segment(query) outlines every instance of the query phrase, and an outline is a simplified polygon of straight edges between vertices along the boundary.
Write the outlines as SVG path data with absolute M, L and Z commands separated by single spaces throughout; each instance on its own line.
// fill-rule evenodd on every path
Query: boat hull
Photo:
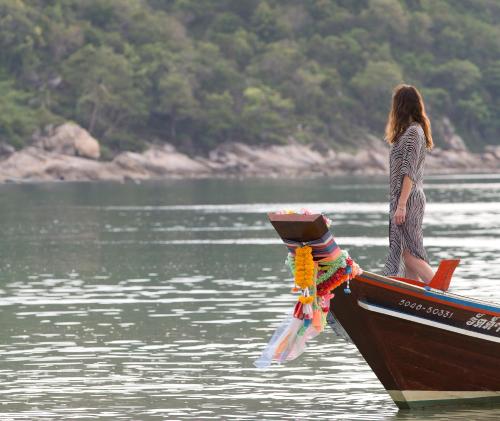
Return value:
M 329 310 L 343 327 L 399 408 L 425 407 L 438 405 L 481 404 L 500 404 L 500 312 L 495 305 L 466 299 L 455 295 L 437 291 L 429 291 L 423 288 L 366 272 L 353 280 L 350 285 L 351 293 L 347 295 L 343 290 L 344 286 L 337 288 Z

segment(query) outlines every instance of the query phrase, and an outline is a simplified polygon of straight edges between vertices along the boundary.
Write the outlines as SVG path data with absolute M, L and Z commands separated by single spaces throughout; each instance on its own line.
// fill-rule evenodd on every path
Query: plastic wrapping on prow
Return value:
M 296 335 L 303 325 L 303 320 L 298 319 L 291 314 L 287 314 L 286 318 L 282 321 L 275 331 L 266 347 L 264 349 L 261 355 L 254 363 L 257 368 L 262 369 L 268 368 L 273 362 L 282 363 L 293 360 L 300 356 L 306 349 L 306 343 L 320 333 L 312 323 L 301 335 Z
M 264 349 L 261 355 L 254 363 L 256 367 L 261 369 L 269 367 L 274 359 L 278 347 L 286 338 L 286 336 L 290 334 L 290 329 L 293 322 L 295 321 L 299 322 L 299 326 L 296 328 L 300 327 L 301 320 L 294 318 L 292 313 L 288 313 L 284 320 L 282 321 L 276 329 L 270 340 Z

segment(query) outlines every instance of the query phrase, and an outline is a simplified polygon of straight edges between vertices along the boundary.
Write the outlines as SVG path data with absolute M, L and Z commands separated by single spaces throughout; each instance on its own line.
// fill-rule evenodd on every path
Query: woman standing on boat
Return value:
M 421 95 L 415 87 L 410 85 L 400 85 L 395 88 L 392 100 L 392 105 L 386 127 L 386 139 L 391 146 L 390 157 L 390 207 L 389 238 L 390 248 L 384 270 L 386 276 L 400 276 L 404 273 L 407 278 L 430 282 L 434 273 L 427 260 L 427 255 L 423 245 L 422 223 L 424 214 L 426 200 L 423 188 L 423 173 L 426 151 L 432 148 L 433 143 L 430 125 Z

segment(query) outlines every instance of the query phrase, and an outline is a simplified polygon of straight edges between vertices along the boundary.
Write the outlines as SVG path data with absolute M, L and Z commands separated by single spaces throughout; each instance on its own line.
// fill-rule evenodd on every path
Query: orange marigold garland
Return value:
M 308 288 L 313 286 L 315 281 L 314 279 L 315 269 L 315 265 L 312 254 L 312 248 L 308 246 L 304 246 L 296 249 L 295 258 L 295 268 L 294 273 L 295 283 L 299 288 L 303 289 Z

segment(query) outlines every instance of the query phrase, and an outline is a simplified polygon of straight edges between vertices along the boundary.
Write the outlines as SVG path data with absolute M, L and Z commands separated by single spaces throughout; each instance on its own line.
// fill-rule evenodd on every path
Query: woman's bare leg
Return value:
M 405 276 L 407 279 L 420 280 L 420 277 L 419 277 L 417 272 L 413 270 L 412 270 L 406 265 L 406 261 L 405 264 Z
M 410 273 L 416 273 L 419 278 L 423 281 L 428 284 L 432 279 L 434 275 L 434 272 L 428 263 L 424 260 L 416 257 L 406 250 L 404 250 L 403 255 L 405 266 Z

